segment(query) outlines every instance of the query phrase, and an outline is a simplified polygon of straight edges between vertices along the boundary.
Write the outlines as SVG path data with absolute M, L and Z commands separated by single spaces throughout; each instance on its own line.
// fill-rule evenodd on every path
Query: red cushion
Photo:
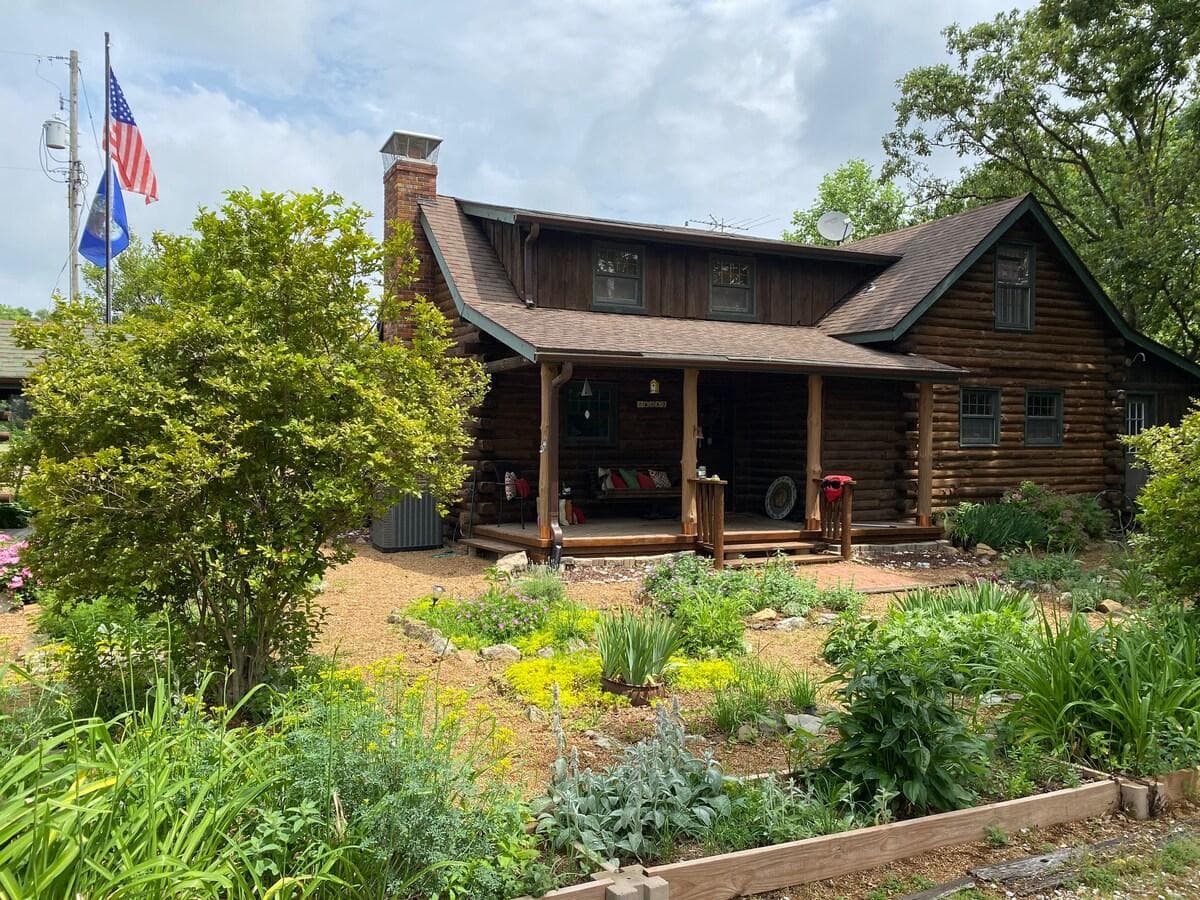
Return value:
M 611 472 L 612 490 L 623 490 L 627 489 L 626 483 L 616 471 Z
M 653 479 L 645 472 L 639 471 L 637 474 L 638 482 L 641 489 L 653 490 L 655 486 Z

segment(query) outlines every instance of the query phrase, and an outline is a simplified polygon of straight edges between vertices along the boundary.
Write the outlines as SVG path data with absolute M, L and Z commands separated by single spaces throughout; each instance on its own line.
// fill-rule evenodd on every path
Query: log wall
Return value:
M 739 254 L 755 259 L 757 321 L 775 324 L 814 325 L 835 303 L 881 268 L 875 266 L 762 254 Z M 708 248 L 656 242 L 636 242 L 644 250 L 644 312 L 651 315 L 709 319 L 709 262 L 712 252 Z M 544 228 L 532 246 L 531 268 L 539 307 L 591 310 L 593 249 L 596 239 L 589 235 Z M 517 290 L 523 293 L 525 284 L 524 231 L 517 225 L 476 218 Z
M 1117 436 L 1123 426 L 1122 384 L 1125 355 L 1124 341 L 1032 219 L 1015 224 L 1008 237 L 1036 244 L 1035 317 L 1033 332 L 998 331 L 994 326 L 994 250 L 985 254 L 914 324 L 893 349 L 919 354 L 967 370 L 962 385 L 995 388 L 1001 391 L 1000 441 L 997 447 L 961 447 L 959 440 L 959 385 L 937 385 L 934 389 L 933 501 L 935 509 L 948 507 L 960 500 L 996 497 L 1027 479 L 1067 493 L 1094 493 L 1122 487 L 1123 457 Z M 1063 391 L 1063 443 L 1056 447 L 1025 447 L 1025 390 L 1043 388 Z M 905 396 L 907 432 L 902 488 L 906 510 L 915 510 L 917 397 L 915 390 Z

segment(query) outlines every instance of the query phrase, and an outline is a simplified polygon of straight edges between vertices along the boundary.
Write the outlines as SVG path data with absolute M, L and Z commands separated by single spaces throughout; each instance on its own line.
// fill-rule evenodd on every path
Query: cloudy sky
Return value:
M 716 0 L 712 2 L 655 2 L 651 0 L 528 0 L 519 3 L 391 0 L 211 0 L 205 2 L 42 0 L 4 0 L 4 27 L 0 41 L 0 176 L 5 214 L 0 220 L 0 302 L 39 308 L 66 285 L 66 189 L 41 173 L 38 150 L 41 122 L 54 112 L 67 83 L 66 64 L 21 54 L 59 55 L 78 48 L 97 135 L 103 120 L 103 30 L 113 33 L 113 65 L 148 145 L 157 172 L 161 200 L 147 208 L 136 195 L 126 197 L 132 230 L 185 230 L 199 205 L 215 205 L 223 189 L 334 189 L 378 214 L 382 207 L 380 146 L 394 128 L 444 136 L 438 183 L 441 192 L 487 201 L 672 224 L 712 214 L 727 220 L 762 219 L 756 233 L 778 236 L 794 207 L 809 204 L 821 175 L 851 156 L 880 160 L 880 137 L 890 126 L 896 79 L 913 66 L 945 60 L 940 29 L 951 21 L 975 22 L 1015 5 L 1014 0 Z M 81 100 L 82 155 L 93 193 L 102 165 L 86 104 Z

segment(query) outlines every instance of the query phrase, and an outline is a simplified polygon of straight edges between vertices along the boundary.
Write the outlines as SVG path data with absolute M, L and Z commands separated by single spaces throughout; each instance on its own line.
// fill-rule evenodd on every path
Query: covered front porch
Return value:
M 497 554 L 523 549 L 538 558 L 636 556 L 691 550 L 712 555 L 717 566 L 785 554 L 798 563 L 832 562 L 850 555 L 853 544 L 929 540 L 942 534 L 932 522 L 932 378 L 880 377 L 880 373 L 802 372 L 765 366 L 730 368 L 614 366 L 593 358 L 527 365 L 516 361 L 493 367 L 492 399 L 480 418 L 479 444 L 491 457 L 475 461 L 477 469 L 492 473 L 475 479 L 462 539 L 469 547 Z M 852 477 L 837 502 L 827 500 L 820 484 L 828 473 Z M 528 484 L 528 496 L 512 497 L 514 480 Z M 648 483 L 651 474 L 665 483 Z
M 642 556 L 696 549 L 696 537 L 682 534 L 678 521 L 652 520 L 626 516 L 596 520 L 564 529 L 562 551 L 565 556 Z M 841 559 L 840 543 L 832 546 L 819 530 L 811 531 L 797 523 L 776 521 L 765 516 L 748 513 L 733 513 L 725 516 L 724 545 L 727 552 L 751 559 L 776 552 L 829 548 L 833 551 L 803 554 L 793 553 L 797 562 L 834 562 Z M 550 542 L 541 539 L 536 528 L 516 522 L 476 526 L 471 541 L 482 549 L 500 552 L 523 549 L 539 555 L 550 553 Z M 897 543 L 935 539 L 941 536 L 941 529 L 935 526 L 919 526 L 913 521 L 852 522 L 851 543 Z

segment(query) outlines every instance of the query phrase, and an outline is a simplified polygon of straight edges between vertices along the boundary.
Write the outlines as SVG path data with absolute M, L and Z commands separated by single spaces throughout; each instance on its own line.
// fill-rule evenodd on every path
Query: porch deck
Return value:
M 634 517 L 612 517 L 591 520 L 587 524 L 563 527 L 563 551 L 565 555 L 588 557 L 656 554 L 695 549 L 697 541 L 695 537 L 680 534 L 680 522 L 676 519 L 645 519 Z M 762 515 L 743 513 L 728 513 L 725 520 L 725 540 L 727 549 L 734 552 L 740 546 L 764 549 L 769 545 L 777 545 L 782 550 L 794 545 L 822 540 L 821 532 L 805 530 L 803 523 L 774 520 Z M 524 549 L 547 550 L 551 542 L 539 539 L 537 525 L 528 521 L 523 529 L 518 521 L 500 524 L 476 525 L 468 542 L 495 552 Z M 853 542 L 874 544 L 932 540 L 943 537 L 940 527 L 920 527 L 912 519 L 883 522 L 853 522 L 851 533 Z

